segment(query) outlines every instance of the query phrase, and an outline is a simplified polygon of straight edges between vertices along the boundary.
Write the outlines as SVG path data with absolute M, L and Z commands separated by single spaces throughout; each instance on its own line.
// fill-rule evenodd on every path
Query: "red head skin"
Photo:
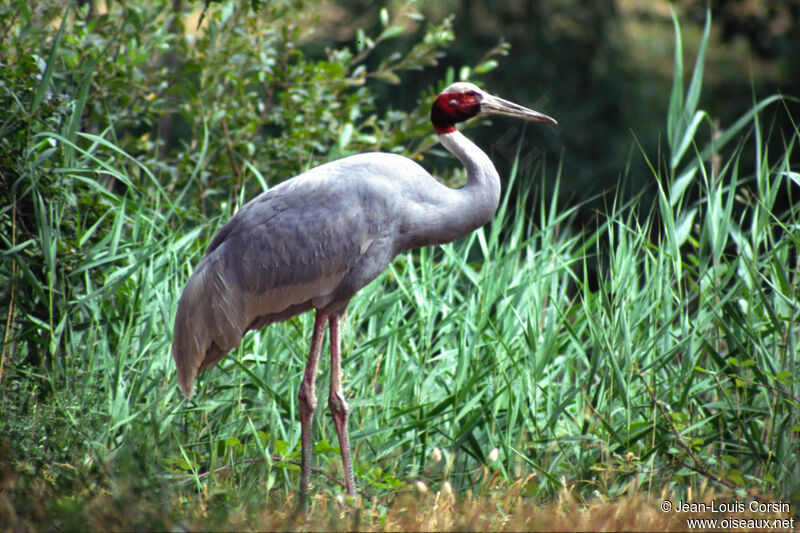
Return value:
M 477 115 L 481 109 L 481 94 L 476 91 L 470 90 L 463 92 L 449 93 L 445 92 L 438 95 L 432 106 L 431 113 L 431 120 L 438 135 L 455 132 L 455 124 L 464 121 Z

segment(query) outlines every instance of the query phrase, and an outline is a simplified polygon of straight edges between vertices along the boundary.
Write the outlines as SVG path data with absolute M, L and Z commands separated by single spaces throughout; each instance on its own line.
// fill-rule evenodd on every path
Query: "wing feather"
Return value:
M 320 309 L 349 300 L 352 295 L 381 272 L 402 247 L 397 242 L 410 207 L 402 193 L 415 187 L 420 180 L 432 179 L 419 165 L 407 159 L 387 154 L 363 154 L 321 166 L 263 193 L 244 206 L 214 237 L 205 255 L 189 279 L 180 298 L 176 315 L 172 355 L 176 363 L 180 387 L 187 397 L 191 397 L 193 382 L 200 371 L 213 365 L 239 344 L 246 331 L 315 308 Z M 398 178 L 390 170 L 400 172 Z

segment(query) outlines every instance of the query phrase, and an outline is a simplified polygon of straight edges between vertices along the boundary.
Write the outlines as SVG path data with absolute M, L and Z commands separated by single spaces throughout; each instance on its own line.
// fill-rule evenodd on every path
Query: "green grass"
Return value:
M 684 98 L 680 41 L 676 38 L 676 76 L 667 123 L 668 154 L 640 154 L 650 161 L 657 200 L 654 206 L 613 198 L 593 233 L 580 235 L 569 227 L 576 206 L 563 212 L 548 200 L 558 194 L 538 188 L 546 169 L 515 169 L 505 187 L 535 191 L 538 216 L 529 214 L 530 197 L 505 198 L 493 223 L 456 244 L 406 253 L 351 301 L 344 327 L 343 353 L 357 481 L 378 524 L 417 480 L 437 492 L 451 486 L 459 497 L 491 497 L 513 487 L 517 500 L 539 504 L 569 495 L 580 502 L 638 494 L 689 497 L 712 488 L 724 495 L 760 494 L 800 504 L 800 351 L 798 347 L 800 210 L 795 147 L 800 131 L 786 137 L 782 154 L 770 154 L 760 112 L 781 102 L 776 96 L 761 101 L 711 142 L 702 126 L 712 121 L 698 106 L 702 80 L 702 48 Z M 173 316 L 182 286 L 213 235 L 245 199 L 233 197 L 212 215 L 189 203 L 198 176 L 190 176 L 183 189 L 162 186 L 161 176 L 119 150 L 111 133 L 82 133 L 74 116 L 60 128 L 33 136 L 25 174 L 17 181 L 13 205 L 3 206 L 4 228 L 0 284 L 4 286 L 0 440 L 4 449 L 0 496 L 7 528 L 74 528 L 256 525 L 263 506 L 294 494 L 299 475 L 299 429 L 296 400 L 314 318 L 308 314 L 251 334 L 214 369 L 202 375 L 192 402 L 180 397 L 170 354 Z M 314 421 L 316 510 L 329 509 L 335 525 L 341 487 L 322 473 L 341 478 L 334 429 L 327 408 L 327 361 L 322 360 L 318 390 L 321 404 Z M 739 162 L 746 150 L 755 153 L 752 169 Z M 41 164 L 52 170 L 52 180 L 36 179 Z M 82 92 L 73 112 L 80 113 L 87 94 Z

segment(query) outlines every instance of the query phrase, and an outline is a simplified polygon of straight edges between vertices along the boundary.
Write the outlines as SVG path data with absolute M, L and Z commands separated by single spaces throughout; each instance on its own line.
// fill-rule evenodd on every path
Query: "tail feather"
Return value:
M 191 322 L 185 299 L 186 289 L 179 302 L 174 331 L 174 340 L 172 348 L 172 355 L 177 368 L 178 382 L 181 390 L 187 399 L 191 399 L 193 392 L 193 384 L 199 372 L 200 363 L 204 357 L 205 349 L 197 343 L 197 337 L 192 331 Z
M 218 262 L 207 256 L 198 266 L 188 281 L 179 300 L 175 321 L 172 353 L 177 369 L 179 386 L 186 397 L 191 399 L 194 380 L 203 369 L 212 367 L 240 342 L 244 331 L 241 300 L 230 294 L 232 290 L 225 282 L 224 277 L 217 272 Z

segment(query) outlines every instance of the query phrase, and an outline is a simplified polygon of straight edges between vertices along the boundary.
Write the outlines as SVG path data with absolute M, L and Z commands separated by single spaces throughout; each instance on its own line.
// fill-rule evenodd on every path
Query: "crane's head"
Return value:
M 483 91 L 474 84 L 465 82 L 458 82 L 451 85 L 438 95 L 433 104 L 431 112 L 431 120 L 435 129 L 438 134 L 455 132 L 455 124 L 469 119 L 480 114 L 488 114 L 510 116 L 534 122 L 541 122 L 556 125 L 556 120 L 543 114 L 491 95 Z

